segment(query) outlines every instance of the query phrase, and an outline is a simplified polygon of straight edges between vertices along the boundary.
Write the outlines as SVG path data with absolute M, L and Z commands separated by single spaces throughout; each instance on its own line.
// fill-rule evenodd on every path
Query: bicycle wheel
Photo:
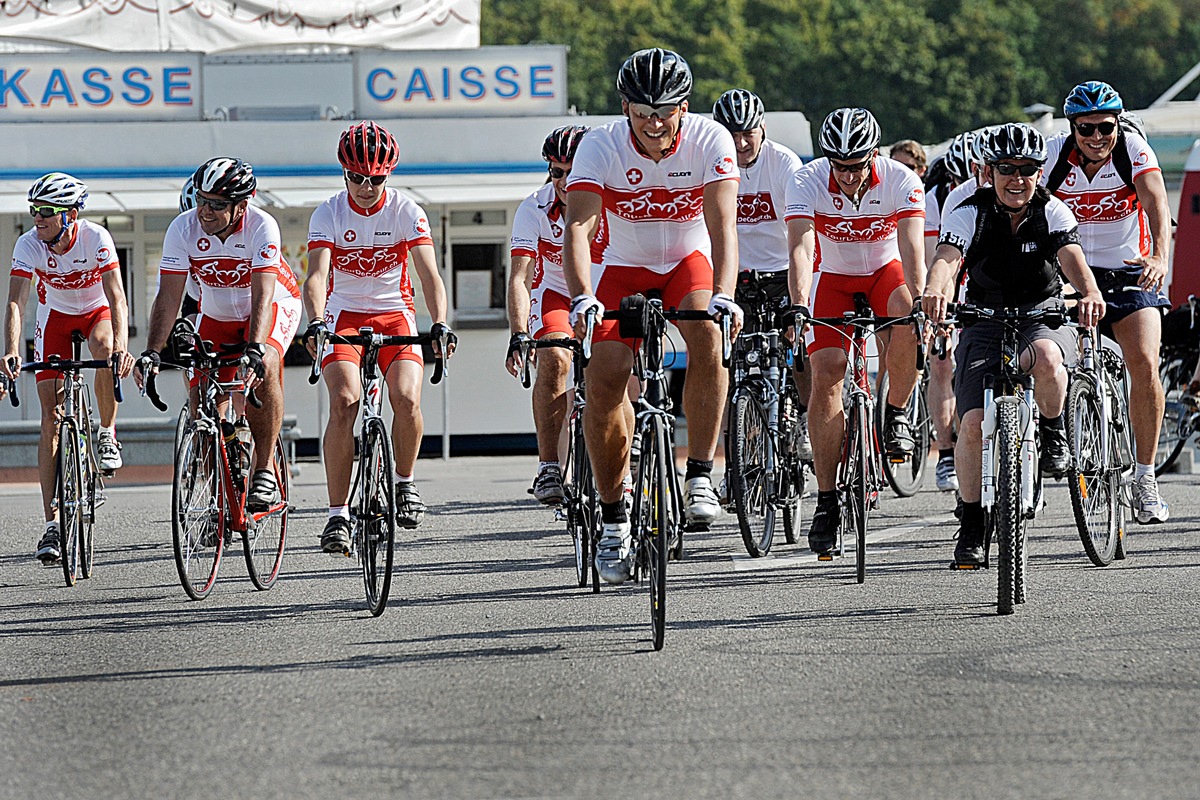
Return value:
M 849 520 L 856 540 L 856 581 L 860 584 L 865 583 L 866 563 L 866 539 L 870 505 L 870 483 L 869 476 L 872 440 L 870 428 L 870 418 L 865 398 L 859 397 L 852 404 L 847 426 L 846 433 L 853 443 L 847 476 L 848 480 Z
M 565 487 L 568 530 L 572 538 L 577 586 L 581 588 L 587 586 L 592 567 L 591 558 L 594 530 L 599 518 L 599 507 L 580 418 L 572 417 L 569 422 L 568 440 L 569 444 L 570 483 Z
M 272 462 L 272 470 L 279 488 L 280 499 L 265 512 L 248 512 L 246 529 L 243 533 L 243 551 L 251 581 L 257 590 L 269 590 L 277 579 L 285 551 L 289 509 L 289 469 L 282 441 L 276 438 Z
M 1186 386 L 1196 362 L 1195 352 L 1179 352 L 1164 350 L 1161 358 L 1159 371 L 1165 398 L 1164 415 L 1155 456 L 1155 475 L 1160 476 L 1172 467 L 1194 432 L 1194 422 L 1198 409 L 1186 390 Z
M 997 424 L 993 447 L 997 455 L 997 466 L 995 478 L 995 534 L 998 552 L 998 614 L 1005 615 L 1013 613 L 1018 591 L 1018 559 L 1024 556 L 1019 540 L 1023 535 L 1023 515 L 1020 498 L 1020 430 L 1016 403 L 997 402 Z
M 81 534 L 84 508 L 83 501 L 84 490 L 82 473 L 79 430 L 74 420 L 64 420 L 59 424 L 56 490 L 59 524 L 61 563 L 67 587 L 74 586 L 79 575 Z
M 772 444 L 765 410 L 757 394 L 759 387 L 752 383 L 744 386 L 735 397 L 730 412 L 732 416 L 730 421 L 731 435 L 728 441 L 729 457 L 727 485 L 733 500 L 742 538 L 750 557 L 761 557 L 770 552 L 775 527 L 776 511 L 774 503 L 774 476 L 772 472 Z
M 90 409 L 86 403 L 80 401 L 77 405 L 81 412 L 80 421 L 82 435 L 80 457 L 82 494 L 79 535 L 79 578 L 88 579 L 92 576 L 94 560 L 94 526 L 98 495 L 103 492 L 103 484 L 100 476 L 91 433 L 92 429 Z
M 1103 447 L 1107 433 L 1101 425 L 1100 397 L 1090 377 L 1076 377 L 1070 384 L 1067 401 L 1068 425 L 1074 462 L 1068 482 L 1076 524 L 1087 556 L 1096 566 L 1107 566 L 1113 560 L 1118 539 L 1119 474 L 1104 458 Z
M 215 582 L 224 549 L 225 529 L 224 499 L 221 450 L 223 444 L 209 421 L 201 422 L 192 421 L 185 427 L 175 459 L 172 489 L 172 525 L 174 556 L 181 585 L 191 599 L 200 600 L 207 596 Z
M 639 433 L 642 444 L 641 464 L 635 483 L 634 497 L 635 501 L 632 524 L 637 551 L 636 558 L 639 580 L 648 580 L 653 649 L 657 651 L 662 649 L 665 637 L 666 601 L 666 571 L 672 533 L 677 533 L 677 526 L 672 523 L 671 476 L 668 472 L 667 443 L 663 422 L 658 416 L 650 416 Z
M 385 610 L 391 588 L 395 533 L 395 495 L 393 461 L 389 436 L 381 420 L 372 418 L 364 423 L 363 441 L 353 504 L 355 544 L 361 566 L 367 606 L 372 616 L 379 616 Z
M 898 497 L 910 497 L 917 493 L 923 484 L 931 444 L 932 424 L 928 410 L 926 394 L 927 380 L 918 381 L 905 410 L 914 436 L 915 444 L 912 456 L 900 462 L 893 462 L 885 455 L 882 461 L 884 476 Z M 881 382 L 879 396 L 880 400 L 876 407 L 876 426 L 879 431 L 885 430 L 885 411 L 890 381 L 886 372 Z
M 798 391 L 790 375 L 785 384 L 785 389 L 781 402 L 779 418 L 779 450 L 777 454 L 778 474 L 780 487 L 777 493 L 786 544 L 796 544 L 796 531 L 800 526 L 799 514 L 801 501 L 805 488 L 804 466 L 799 454 L 800 405 Z

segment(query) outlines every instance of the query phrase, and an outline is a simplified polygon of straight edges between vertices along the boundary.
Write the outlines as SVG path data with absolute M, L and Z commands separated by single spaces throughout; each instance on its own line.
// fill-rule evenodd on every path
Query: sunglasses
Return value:
M 31 217 L 51 218 L 61 213 L 64 213 L 70 209 L 48 205 L 46 206 L 34 206 L 30 207 L 30 213 Z
M 235 202 L 230 200 L 212 199 L 197 195 L 195 199 L 197 208 L 202 206 L 206 206 L 216 212 L 221 212 L 226 210 Z
M 661 106 L 657 107 L 645 104 L 635 103 L 630 103 L 629 108 L 634 115 L 643 120 L 653 118 L 657 118 L 664 121 L 672 118 L 678 114 L 681 109 L 680 105 Z
M 856 173 L 866 170 L 870 165 L 873 160 L 869 158 L 863 161 L 849 164 L 840 163 L 836 161 L 830 160 L 831 167 L 836 171 L 842 173 Z
M 373 186 L 377 187 L 383 184 L 388 178 L 388 174 L 380 175 L 368 176 L 347 170 L 344 172 L 345 180 L 355 185 L 361 185 L 368 181 Z
M 570 174 L 570 168 L 563 168 L 555 166 L 549 166 L 549 174 L 552 179 L 560 179 Z
M 1074 123 L 1074 129 L 1082 136 L 1086 138 L 1091 136 L 1098 130 L 1102 136 L 1110 136 L 1115 130 L 1118 123 L 1111 121 L 1099 123 Z
M 1041 164 L 1024 164 L 1020 165 L 1008 163 L 1000 162 L 992 165 L 998 174 L 1005 176 L 1012 176 L 1018 174 L 1022 177 L 1032 177 L 1036 175 L 1041 168 Z

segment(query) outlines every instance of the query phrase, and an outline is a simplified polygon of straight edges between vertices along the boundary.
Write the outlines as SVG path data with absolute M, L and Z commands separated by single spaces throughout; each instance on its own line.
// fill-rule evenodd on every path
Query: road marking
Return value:
M 809 552 L 795 555 L 777 556 L 773 553 L 755 559 L 744 552 L 734 552 L 729 555 L 734 563 L 735 571 L 753 571 L 779 569 L 815 562 L 817 558 L 816 554 Z M 867 533 L 867 541 L 872 544 L 897 537 L 909 532 L 925 527 L 943 524 L 947 520 L 940 518 L 926 518 Z M 853 558 L 853 536 L 846 542 L 847 548 L 845 558 Z M 802 533 L 797 544 L 803 546 L 804 537 Z

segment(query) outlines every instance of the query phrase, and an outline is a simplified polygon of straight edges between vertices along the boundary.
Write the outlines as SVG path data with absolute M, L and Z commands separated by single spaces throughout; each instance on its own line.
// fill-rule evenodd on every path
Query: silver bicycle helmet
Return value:
M 826 117 L 821 126 L 819 141 L 823 154 L 827 157 L 842 160 L 851 160 L 865 157 L 878 147 L 881 137 L 881 131 L 875 118 L 866 108 L 837 108 Z

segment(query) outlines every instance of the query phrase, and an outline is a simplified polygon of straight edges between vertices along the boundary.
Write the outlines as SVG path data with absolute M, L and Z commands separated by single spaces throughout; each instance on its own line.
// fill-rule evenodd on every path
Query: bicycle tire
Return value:
M 898 497 L 911 497 L 919 491 L 924 481 L 932 438 L 932 423 L 928 408 L 926 394 L 927 380 L 918 380 L 906 409 L 906 415 L 909 421 L 915 442 L 912 455 L 902 462 L 894 463 L 885 454 L 882 460 L 884 477 Z M 889 376 L 886 371 L 881 379 L 876 410 L 876 428 L 880 431 L 885 430 L 886 401 L 890 385 Z
M 1187 397 L 1186 382 L 1190 379 L 1195 363 L 1195 354 L 1186 353 L 1180 354 L 1164 351 L 1160 363 L 1159 372 L 1164 394 L 1164 414 L 1155 455 L 1155 474 L 1160 477 L 1173 466 L 1184 448 L 1195 432 L 1193 420 L 1196 416 L 1197 410 Z
M 80 419 L 81 429 L 84 433 L 80 460 L 82 480 L 81 484 L 84 491 L 82 498 L 83 509 L 80 526 L 80 553 L 79 578 L 90 579 L 93 573 L 94 559 L 94 528 L 97 492 L 103 489 L 90 432 L 92 431 L 90 409 L 87 403 L 79 403 L 81 412 Z
M 866 539 L 870 508 L 870 478 L 869 474 L 872 438 L 869 425 L 870 419 L 865 399 L 860 397 L 851 405 L 851 422 L 847 429 L 848 434 L 853 429 L 852 435 L 856 452 L 850 474 L 851 482 L 849 487 L 850 505 L 856 544 L 856 582 L 860 584 L 865 583 L 866 569 Z
M 290 510 L 289 489 L 289 468 L 283 443 L 277 438 L 273 449 L 272 468 L 280 493 L 280 500 L 265 512 L 247 512 L 247 528 L 242 532 L 243 552 L 252 584 L 260 591 L 269 590 L 278 578 L 286 547 L 288 515 Z
M 799 455 L 799 394 L 793 379 L 786 380 L 779 418 L 781 444 L 777 459 L 781 481 L 779 496 L 783 498 L 781 505 L 785 542 L 790 545 L 796 544 L 796 530 L 800 528 L 800 507 L 805 488 L 804 465 Z
M 570 463 L 570 482 L 566 488 L 566 501 L 568 529 L 572 539 L 577 587 L 582 588 L 587 587 L 592 568 L 590 564 L 595 524 L 598 520 L 599 508 L 582 427 L 578 418 L 572 417 L 568 422 L 569 429 L 568 438 L 569 448 L 568 459 Z
M 172 488 L 172 536 L 175 561 L 182 588 L 191 599 L 199 601 L 207 597 L 215 583 L 224 550 L 226 522 L 222 459 L 220 449 L 223 445 L 215 429 L 193 420 L 186 426 L 175 458 Z
M 372 616 L 379 617 L 386 608 L 391 589 L 395 534 L 395 500 L 394 471 L 390 440 L 382 420 L 372 419 L 364 422 L 363 441 L 359 459 L 359 473 L 356 481 L 357 493 L 353 503 L 354 515 L 353 523 L 355 544 L 360 563 L 367 607 Z
M 1116 508 L 1120 502 L 1117 470 L 1103 459 L 1104 438 L 1110 433 L 1101 426 L 1101 408 L 1096 386 L 1090 377 L 1078 376 L 1071 381 L 1067 396 L 1068 432 L 1071 438 L 1071 449 L 1074 456 L 1072 470 L 1068 482 L 1076 525 L 1086 554 L 1093 564 L 1101 567 L 1109 565 L 1114 557 L 1118 539 L 1117 524 L 1119 515 Z
M 58 453 L 56 469 L 56 493 L 58 508 L 60 547 L 60 561 L 66 584 L 69 588 L 75 585 L 79 574 L 81 531 L 83 512 L 83 490 L 79 431 L 75 420 L 65 419 L 59 424 Z
M 727 487 L 732 497 L 740 531 L 746 549 L 750 556 L 756 558 L 768 555 L 772 544 L 776 519 L 774 476 L 771 472 L 772 444 L 766 414 L 754 384 L 747 384 L 735 396 L 732 404 L 730 426 L 732 434 L 728 442 L 730 462 L 727 468 Z
M 673 535 L 678 535 L 678 521 L 671 516 L 672 492 L 668 444 L 664 423 L 660 417 L 651 416 L 644 431 L 642 458 L 639 478 L 643 489 L 642 499 L 644 512 L 639 532 L 639 552 L 643 553 L 647 569 L 653 650 L 659 651 L 664 647 L 667 603 L 666 586 L 667 566 Z
M 993 446 L 997 456 L 997 466 L 995 478 L 995 502 L 998 579 L 997 610 L 1000 615 L 1012 614 L 1017 601 L 1018 561 L 1024 554 L 1018 541 L 1022 535 L 1024 516 L 1021 506 L 1020 475 L 1020 430 L 1016 403 L 997 402 L 997 424 Z

